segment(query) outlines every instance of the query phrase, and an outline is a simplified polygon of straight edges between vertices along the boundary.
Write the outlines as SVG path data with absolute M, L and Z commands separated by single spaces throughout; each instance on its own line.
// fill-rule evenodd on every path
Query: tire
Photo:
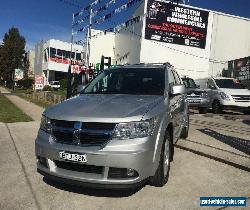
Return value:
M 180 138 L 185 139 L 188 137 L 189 133 L 189 114 L 188 116 L 188 120 L 187 127 L 183 127 L 180 137 Z
M 169 131 L 166 131 L 165 137 L 164 140 L 162 147 L 160 159 L 159 164 L 154 176 L 150 178 L 150 184 L 153 186 L 159 187 L 163 187 L 167 182 L 169 177 L 170 166 L 171 150 L 172 152 L 171 143 L 171 139 Z
M 250 115 L 250 110 L 244 110 L 243 113 L 245 115 Z
M 214 114 L 218 114 L 222 113 L 222 108 L 220 102 L 217 100 L 215 100 L 212 105 L 212 110 Z
M 208 110 L 208 108 L 206 107 L 198 107 L 199 114 L 206 114 Z

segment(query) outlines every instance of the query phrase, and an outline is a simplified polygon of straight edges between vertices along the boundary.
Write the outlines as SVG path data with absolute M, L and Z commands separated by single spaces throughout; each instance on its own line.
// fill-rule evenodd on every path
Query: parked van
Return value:
M 215 78 L 211 77 L 213 78 L 202 79 L 196 80 L 197 84 L 198 84 L 203 88 L 207 88 L 211 90 L 210 95 L 212 103 L 212 109 L 214 113 L 220 113 L 225 109 L 235 110 L 244 112 L 246 114 L 250 112 L 250 91 L 241 84 L 238 80 L 231 78 L 225 78 L 221 77 Z

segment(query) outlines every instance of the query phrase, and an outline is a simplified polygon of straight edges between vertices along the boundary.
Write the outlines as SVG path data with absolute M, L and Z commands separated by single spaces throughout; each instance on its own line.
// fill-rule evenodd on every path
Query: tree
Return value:
M 22 68 L 23 66 L 23 62 L 25 50 L 25 37 L 21 36 L 18 29 L 14 27 L 13 27 L 9 29 L 9 30 L 4 36 L 2 48 L 1 46 L 0 51 L 0 73 L 2 77 L 6 80 L 10 80 L 13 81 L 14 79 L 14 72 L 16 68 Z

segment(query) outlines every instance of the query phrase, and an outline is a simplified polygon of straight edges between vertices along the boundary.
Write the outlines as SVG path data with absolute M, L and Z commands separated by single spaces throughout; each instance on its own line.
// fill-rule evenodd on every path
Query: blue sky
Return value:
M 80 5 L 85 6 L 94 0 L 8 0 L 10 1 L 0 0 L 0 41 L 2 40 L 5 33 L 12 26 L 19 28 L 20 32 L 26 39 L 28 49 L 32 48 L 38 41 L 53 38 L 68 41 L 70 40 L 72 14 L 80 9 L 65 2 L 71 2 Z M 199 7 L 227 13 L 244 17 L 250 18 L 250 0 L 189 0 L 188 4 Z M 115 22 L 115 23 L 122 22 L 131 14 L 132 10 L 131 8 L 130 10 L 117 16 L 111 20 Z M 122 5 L 124 3 L 128 2 L 128 0 L 119 0 L 116 6 Z M 113 23 L 108 23 L 102 27 L 108 29 L 109 25 L 113 26 Z M 105 3 L 110 0 L 101 0 Z

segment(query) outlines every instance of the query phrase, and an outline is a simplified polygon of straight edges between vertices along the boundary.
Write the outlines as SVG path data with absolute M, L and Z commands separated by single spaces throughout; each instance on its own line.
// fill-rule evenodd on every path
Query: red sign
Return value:
M 35 78 L 35 89 L 37 90 L 41 89 L 39 90 L 43 89 L 44 85 L 44 77 L 39 75 L 36 75 Z

